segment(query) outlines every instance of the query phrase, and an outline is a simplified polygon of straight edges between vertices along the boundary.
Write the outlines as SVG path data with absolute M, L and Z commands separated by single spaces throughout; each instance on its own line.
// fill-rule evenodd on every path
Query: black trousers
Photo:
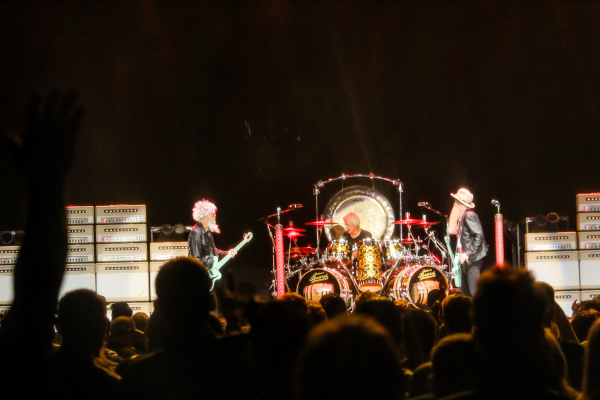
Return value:
M 482 259 L 471 264 L 462 264 L 461 268 L 462 274 L 461 290 L 462 294 L 467 296 L 474 297 L 476 293 L 476 283 L 481 271 L 483 260 Z

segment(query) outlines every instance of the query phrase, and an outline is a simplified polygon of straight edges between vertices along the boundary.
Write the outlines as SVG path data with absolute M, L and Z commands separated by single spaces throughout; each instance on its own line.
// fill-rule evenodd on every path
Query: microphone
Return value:
M 291 209 L 296 209 L 301 208 L 304 206 L 301 204 L 292 204 L 288 207 Z
M 281 209 L 279 206 L 277 209 L 277 217 L 280 218 L 281 210 Z
M 430 207 L 430 204 L 427 202 L 418 202 L 418 206 L 425 207 Z
M 497 206 L 499 205 L 499 202 L 496 200 L 492 200 L 491 203 L 492 205 Z

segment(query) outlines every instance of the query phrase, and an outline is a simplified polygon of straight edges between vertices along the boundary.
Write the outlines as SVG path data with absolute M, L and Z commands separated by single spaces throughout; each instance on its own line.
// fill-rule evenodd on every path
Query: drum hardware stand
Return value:
M 449 223 L 449 219 L 448 221 L 449 216 L 444 214 L 441 212 L 434 209 L 433 208 L 430 203 L 426 202 L 419 202 L 418 205 L 423 207 L 443 217 L 446 221 L 446 226 L 447 228 L 446 233 L 446 238 L 449 247 L 450 245 L 449 234 L 448 229 Z M 448 270 L 450 277 L 449 282 L 450 286 L 455 286 L 453 285 L 454 279 L 454 275 L 452 271 L 452 267 L 450 266 L 451 262 L 450 258 L 448 257 L 449 253 L 448 252 L 448 248 L 436 239 L 435 239 L 439 244 L 440 251 L 442 252 L 443 257 L 447 257 L 448 261 Z M 444 248 L 444 251 L 440 250 Z
M 279 257 L 277 257 L 277 243 L 279 240 L 283 241 L 282 234 L 283 227 L 280 223 L 280 218 L 281 214 L 294 210 L 302 206 L 301 205 L 293 204 L 286 210 L 282 210 L 278 206 L 277 213 L 258 219 L 259 222 L 264 222 L 267 229 L 273 245 L 273 266 L 272 273 L 274 278 L 270 287 L 269 290 L 274 289 L 271 293 L 275 298 L 279 292 L 277 283 L 278 273 L 277 275 L 278 270 L 277 266 Z M 276 216 L 277 216 L 278 222 L 276 226 L 274 227 L 276 232 L 276 237 L 274 238 L 270 228 L 273 226 L 269 224 L 269 219 Z M 281 254 L 282 262 L 281 268 L 283 269 L 283 280 L 285 285 L 287 286 L 287 281 L 285 277 L 285 267 L 283 258 L 283 254 Z M 283 253 L 283 246 L 280 251 Z
M 496 200 L 492 200 L 491 204 L 497 207 L 497 214 L 495 214 L 495 234 L 496 256 L 496 265 L 501 268 L 504 267 L 504 257 L 503 224 L 503 217 L 500 211 L 500 203 Z
M 379 293 L 380 297 L 381 296 L 387 285 L 391 276 L 392 276 L 399 264 L 402 259 L 403 258 L 398 258 L 388 274 L 386 279 L 382 286 L 382 288 Z
M 345 263 L 342 261 L 340 256 L 339 256 L 335 257 L 335 258 L 341 266 L 342 265 L 349 277 L 350 277 L 353 284 L 358 293 L 360 293 L 360 291 L 358 288 L 357 282 L 355 280 L 354 276 L 348 269 Z
M 429 229 L 425 227 L 424 229 L 427 234 L 428 240 L 429 241 L 433 242 L 434 246 L 439 250 L 442 256 L 442 263 L 443 265 L 444 261 L 447 257 L 447 250 L 445 246 L 435 237 L 435 231 L 433 231 L 429 232 Z

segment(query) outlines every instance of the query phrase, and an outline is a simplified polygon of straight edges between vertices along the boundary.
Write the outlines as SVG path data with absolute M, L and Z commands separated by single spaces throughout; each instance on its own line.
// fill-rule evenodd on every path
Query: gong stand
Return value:
M 402 217 L 402 203 L 403 183 L 399 180 L 395 180 L 388 178 L 377 176 L 372 173 L 368 174 L 357 174 L 349 175 L 343 174 L 339 177 L 335 178 L 330 178 L 325 181 L 319 181 L 314 185 L 313 194 L 315 197 L 316 217 L 316 221 L 321 220 L 319 210 L 319 206 L 318 197 L 320 193 L 320 189 L 324 187 L 325 184 L 340 180 L 344 181 L 349 178 L 366 178 L 371 179 L 373 187 L 374 189 L 374 181 L 375 179 L 389 182 L 398 187 L 399 199 L 399 216 Z M 320 239 L 323 227 L 322 225 L 316 225 L 317 250 L 320 249 Z M 400 234 L 400 239 L 403 239 L 402 227 L 399 228 Z

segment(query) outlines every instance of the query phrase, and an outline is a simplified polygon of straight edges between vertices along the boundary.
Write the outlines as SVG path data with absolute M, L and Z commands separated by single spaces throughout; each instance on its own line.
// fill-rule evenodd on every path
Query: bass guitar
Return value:
M 452 265 L 452 273 L 454 277 L 455 285 L 457 287 L 461 287 L 462 285 L 461 275 L 460 258 L 459 254 L 454 254 L 451 248 L 450 238 L 448 234 L 446 234 L 445 239 L 449 255 L 449 258 Z
M 212 281 L 212 285 L 214 286 L 215 281 L 222 277 L 220 270 L 225 263 L 231 259 L 231 253 L 228 253 L 223 259 L 219 260 L 218 256 L 214 256 L 212 267 L 208 271 L 210 277 Z M 244 234 L 243 239 L 234 249 L 237 253 L 244 245 L 252 239 L 253 235 L 250 231 L 249 233 Z

